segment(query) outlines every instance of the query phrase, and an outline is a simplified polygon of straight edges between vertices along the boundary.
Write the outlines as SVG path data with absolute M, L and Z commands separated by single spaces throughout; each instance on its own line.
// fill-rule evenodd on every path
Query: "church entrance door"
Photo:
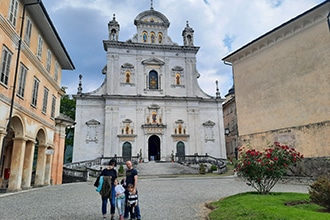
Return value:
M 123 145 L 122 152 L 123 160 L 126 161 L 131 160 L 132 152 L 131 148 L 132 149 L 131 143 L 127 142 L 126 141 Z
M 160 159 L 160 138 L 158 136 L 154 135 L 153 134 L 150 138 L 149 136 L 148 145 L 148 149 L 149 147 L 148 153 L 148 157 L 150 161 L 159 161 Z
M 177 143 L 177 156 L 179 160 L 180 161 L 185 159 L 185 147 L 184 143 L 180 141 L 180 142 Z

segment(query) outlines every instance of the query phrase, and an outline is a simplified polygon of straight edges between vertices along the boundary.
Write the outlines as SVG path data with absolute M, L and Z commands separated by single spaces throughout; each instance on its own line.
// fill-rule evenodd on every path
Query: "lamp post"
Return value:
M 229 127 L 225 128 L 225 135 L 228 136 L 230 132 L 229 128 L 227 128 Z
M 4 176 L 3 175 L 4 155 L 4 151 L 6 143 L 6 141 L 9 137 L 11 121 L 12 121 L 12 117 L 14 104 L 15 92 L 16 88 L 16 84 L 18 73 L 20 56 L 22 40 L 23 30 L 25 15 L 26 8 L 29 6 L 39 4 L 41 3 L 41 0 L 37 0 L 37 2 L 28 3 L 23 5 L 22 21 L 21 22 L 20 32 L 18 44 L 17 55 L 16 64 L 15 69 L 13 86 L 10 107 L 8 122 L 6 129 L 6 134 L 3 140 L 1 151 L 0 165 L 1 165 L 0 173 L 0 177 Z

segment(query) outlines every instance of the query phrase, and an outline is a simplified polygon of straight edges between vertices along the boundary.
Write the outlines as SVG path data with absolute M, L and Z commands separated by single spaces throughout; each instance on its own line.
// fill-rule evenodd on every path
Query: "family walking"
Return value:
M 120 181 L 117 178 L 117 172 L 115 168 L 117 164 L 116 160 L 111 159 L 108 167 L 103 170 L 93 186 L 97 187 L 96 191 L 100 193 L 102 201 L 102 209 L 103 219 L 107 219 L 107 205 L 109 199 L 110 205 L 110 214 L 111 220 L 115 220 L 115 212 L 116 206 L 118 211 L 119 219 L 120 220 L 128 219 L 129 216 L 131 220 L 132 219 L 141 219 L 138 197 L 137 185 L 138 177 L 138 173 L 136 169 L 134 169 L 131 161 L 126 161 L 126 177 Z

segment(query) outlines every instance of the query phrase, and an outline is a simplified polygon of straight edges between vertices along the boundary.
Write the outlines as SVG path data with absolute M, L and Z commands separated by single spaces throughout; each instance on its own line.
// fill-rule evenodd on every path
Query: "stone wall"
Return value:
M 290 167 L 290 168 L 287 173 L 287 177 L 288 176 L 309 177 L 313 179 L 317 179 L 320 176 L 326 175 L 329 176 L 330 174 L 330 157 L 319 157 L 315 158 L 305 158 L 299 163 L 295 166 Z

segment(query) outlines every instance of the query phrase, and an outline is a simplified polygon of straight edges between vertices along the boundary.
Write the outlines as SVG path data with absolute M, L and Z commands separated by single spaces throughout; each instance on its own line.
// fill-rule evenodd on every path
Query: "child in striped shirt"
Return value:
M 135 214 L 134 209 L 135 211 L 135 206 L 137 206 L 138 202 L 138 195 L 133 193 L 134 189 L 134 188 L 133 184 L 128 184 L 127 188 L 128 192 L 127 205 L 128 208 L 130 213 L 131 219 L 135 219 Z

